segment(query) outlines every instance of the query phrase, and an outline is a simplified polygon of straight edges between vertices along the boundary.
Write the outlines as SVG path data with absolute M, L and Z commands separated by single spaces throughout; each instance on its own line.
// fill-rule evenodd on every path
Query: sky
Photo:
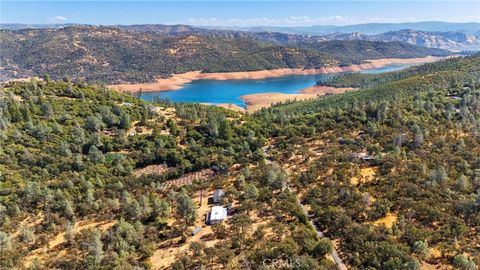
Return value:
M 360 0 L 348 1 L 229 1 L 116 1 L 109 0 L 97 1 L 34 1 L 0 0 L 0 23 L 9 23 L 42 24 L 62 23 L 99 24 L 103 25 L 122 24 L 185 24 L 201 26 L 298 26 L 321 25 L 344 25 L 377 22 L 407 22 L 430 21 L 465 22 L 480 22 L 480 0 L 460 1 L 416 1 L 410 0 L 396 1 L 386 0 L 364 1 Z

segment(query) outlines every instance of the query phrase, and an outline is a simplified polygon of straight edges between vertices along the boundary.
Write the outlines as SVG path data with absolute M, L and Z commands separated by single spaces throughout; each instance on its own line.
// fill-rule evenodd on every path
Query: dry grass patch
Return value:
M 15 226 L 16 230 L 11 236 L 14 238 L 18 236 L 23 228 L 28 228 L 30 229 L 35 227 L 42 223 L 44 219 L 43 214 L 38 213 L 35 217 L 30 217 L 30 216 L 24 219 L 18 224 Z
M 189 246 L 193 242 L 203 241 L 208 248 L 209 247 L 214 246 L 219 240 L 215 239 L 207 241 L 202 240 L 203 237 L 214 233 L 213 232 L 211 226 L 207 226 L 205 223 L 205 216 L 210 211 L 210 207 L 208 204 L 208 198 L 213 195 L 213 191 L 208 192 L 203 192 L 203 198 L 200 204 L 200 192 L 194 199 L 194 200 L 198 206 L 197 211 L 197 218 L 194 225 L 189 227 L 187 230 L 188 236 L 186 242 L 179 245 L 175 244 L 180 241 L 180 237 L 168 240 L 163 242 L 159 249 L 157 249 L 149 259 L 153 269 L 169 269 L 171 265 L 180 255 L 188 253 Z M 196 234 L 192 236 L 191 231 L 197 226 L 202 227 L 202 230 Z M 169 223 L 170 225 L 174 225 L 176 219 L 171 219 Z
M 246 111 L 246 109 L 235 104 L 229 103 L 224 103 L 220 104 L 217 104 L 217 106 L 227 109 L 242 113 L 245 113 Z
M 317 94 L 294 94 L 272 93 L 259 93 L 257 94 L 253 94 L 245 95 L 240 97 L 247 105 L 247 110 L 252 113 L 263 108 L 269 107 L 273 104 L 283 103 L 289 101 L 314 99 L 317 98 Z
M 421 268 L 419 269 L 424 270 L 446 270 L 451 269 L 451 268 L 445 265 L 439 264 L 432 264 L 422 261 Z
M 432 247 L 431 249 L 430 247 L 429 253 L 429 257 L 435 259 L 440 258 L 442 257 L 442 253 L 438 247 Z
M 66 242 L 65 232 L 61 232 L 52 238 L 42 247 L 36 249 L 30 252 L 23 260 L 24 266 L 28 268 L 33 263 L 36 258 L 41 262 L 44 262 L 48 257 L 50 257 L 46 255 L 54 251 L 54 249 L 60 246 Z M 117 221 L 85 221 L 83 222 L 77 223 L 74 225 L 73 232 L 76 234 L 86 229 L 91 229 L 96 228 L 103 232 L 107 230 L 113 226 Z M 61 249 L 58 253 L 65 252 L 65 249 Z
M 378 172 L 378 168 L 376 167 L 366 167 L 368 168 L 364 168 L 360 169 L 360 178 L 358 177 L 352 177 L 351 180 L 351 184 L 353 185 L 357 185 L 361 183 L 365 183 L 370 181 L 374 179 L 375 174 Z
M 177 121 L 181 120 L 177 117 L 176 113 L 176 109 L 173 107 L 156 107 L 152 110 L 156 113 L 163 116 L 167 119 L 172 119 Z
M 128 136 L 141 135 L 150 135 L 153 133 L 153 129 L 149 128 L 145 126 L 139 126 L 139 121 L 136 121 L 132 123 L 132 127 L 127 131 Z
M 384 225 L 385 227 L 390 228 L 391 228 L 393 224 L 397 222 L 398 218 L 396 214 L 392 213 L 386 213 L 388 214 L 384 217 L 377 220 L 373 222 L 373 225 L 378 226 Z
M 177 256 L 178 256 L 182 253 L 180 247 L 165 247 L 157 250 L 152 255 L 149 260 L 152 266 L 152 269 L 165 269 L 169 268 L 170 265 L 176 261 Z

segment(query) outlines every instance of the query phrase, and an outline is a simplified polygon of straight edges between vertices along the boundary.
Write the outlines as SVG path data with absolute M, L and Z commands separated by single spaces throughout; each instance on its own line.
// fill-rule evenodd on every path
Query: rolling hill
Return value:
M 480 96 L 480 54 L 468 57 L 449 59 L 409 70 L 376 75 L 364 74 L 354 81 L 366 82 L 357 91 L 321 97 L 314 100 L 282 104 L 248 115 L 213 106 L 197 104 L 172 104 L 164 101 L 148 102 L 95 85 L 69 81 L 35 80 L 4 83 L 0 89 L 0 269 L 123 269 L 146 268 L 158 269 L 245 268 L 270 260 L 293 260 L 300 269 L 331 270 L 338 269 L 331 258 L 333 247 L 350 269 L 477 269 L 480 262 L 479 246 L 480 210 L 480 144 L 479 138 Z M 205 217 L 212 208 L 208 198 L 219 188 L 226 192 L 219 205 L 229 205 L 228 219 L 212 226 L 205 224 Z
M 99 81 L 108 83 L 153 81 L 156 77 L 196 70 L 202 70 L 206 72 L 246 71 L 282 68 L 314 68 L 343 65 L 347 65 L 369 59 L 386 58 L 409 58 L 430 55 L 444 56 L 451 54 L 443 50 L 431 49 L 407 44 L 370 41 L 331 41 L 324 43 L 305 39 L 297 41 L 293 39 L 285 44 L 272 43 L 273 37 L 253 38 L 248 35 L 230 35 L 191 34 L 189 28 L 182 32 L 179 28 L 174 36 L 164 35 L 174 30 L 165 30 L 162 34 L 158 30 L 141 29 L 136 28 L 127 30 L 116 27 L 90 26 L 70 26 L 57 29 L 31 29 L 12 31 L 3 29 L 0 36 L 0 60 L 2 64 L 2 80 L 21 77 L 48 74 L 54 78 L 62 78 L 66 76 L 92 81 Z M 337 46 L 343 46 L 344 50 L 337 50 Z M 189 34 L 184 35 L 177 32 Z
M 443 29 L 457 29 L 454 31 L 424 31 L 415 29 L 415 24 L 402 24 L 391 28 L 400 30 L 389 31 L 372 34 L 367 30 L 362 27 L 356 30 L 354 26 L 340 31 L 310 34 L 301 32 L 277 31 L 274 29 L 263 29 L 266 31 L 241 31 L 194 27 L 186 25 L 145 25 L 115 26 L 126 30 L 146 32 L 149 31 L 173 36 L 191 34 L 228 37 L 241 37 L 250 38 L 261 41 L 272 42 L 280 44 L 291 44 L 303 42 L 316 42 L 336 40 L 355 40 L 378 41 L 388 42 L 397 41 L 430 48 L 437 48 L 454 51 L 461 51 L 480 50 L 480 40 L 475 30 L 470 31 L 462 30 L 460 26 L 456 28 L 452 26 Z M 417 27 L 420 29 L 442 29 L 432 27 Z M 412 28 L 402 28 L 400 27 L 414 27 Z M 349 33 L 345 30 L 353 30 Z M 474 27 L 474 24 L 469 26 Z

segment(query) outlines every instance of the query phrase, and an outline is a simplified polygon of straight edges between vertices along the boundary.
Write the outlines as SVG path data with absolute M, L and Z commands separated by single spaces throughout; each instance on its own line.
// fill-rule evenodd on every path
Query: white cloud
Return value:
M 336 16 L 318 17 L 314 18 L 307 16 L 292 16 L 281 18 L 258 17 L 254 18 L 241 18 L 222 19 L 213 17 L 209 18 L 189 18 L 180 23 L 201 26 L 238 26 L 242 27 L 257 26 L 300 26 L 323 25 L 333 24 L 334 25 L 341 25 L 376 22 L 381 22 L 408 21 L 413 19 L 411 18 L 406 18 L 393 20 L 389 18 L 375 17 L 342 16 L 338 15 Z
M 55 16 L 48 19 L 49 23 L 57 24 L 61 24 L 65 22 L 67 19 L 66 17 L 62 16 Z
M 236 26 L 241 27 L 264 26 L 301 26 L 324 25 L 347 25 L 367 23 L 398 23 L 407 22 L 430 21 L 444 21 L 459 22 L 480 21 L 480 16 L 473 16 L 453 17 L 449 20 L 445 20 L 445 18 L 435 17 L 424 18 L 406 17 L 399 17 L 395 18 L 387 17 L 376 17 L 370 16 L 366 17 L 354 16 L 344 16 L 338 15 L 336 16 L 315 17 L 303 16 L 292 16 L 281 18 L 258 17 L 248 18 L 218 18 L 214 17 L 206 18 L 188 18 L 182 21 L 172 22 L 169 24 L 178 24 L 176 23 L 200 26 L 226 26 L 231 27 Z

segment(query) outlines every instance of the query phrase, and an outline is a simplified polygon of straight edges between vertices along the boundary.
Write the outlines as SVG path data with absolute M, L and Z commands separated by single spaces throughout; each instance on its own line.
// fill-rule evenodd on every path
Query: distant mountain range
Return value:
M 421 31 L 409 29 L 404 29 L 406 30 L 392 31 L 375 35 L 366 35 L 358 32 L 345 34 L 339 33 L 323 36 L 330 40 L 357 40 L 380 41 L 388 42 L 397 41 L 426 47 L 446 49 L 452 51 L 473 51 L 480 50 L 480 38 L 474 35 L 461 32 L 433 32 Z
M 122 26 L 117 27 L 130 31 L 141 32 L 152 32 L 174 36 L 192 34 L 222 37 L 236 37 L 251 38 L 260 41 L 271 42 L 283 44 L 310 43 L 335 40 L 354 40 L 377 41 L 389 42 L 398 41 L 425 47 L 438 48 L 453 51 L 475 51 L 480 50 L 480 37 L 464 32 L 454 32 L 450 31 L 446 32 L 433 32 L 409 29 L 394 31 L 371 35 L 360 32 L 346 33 L 337 32 L 326 35 L 315 35 L 287 33 L 263 31 L 264 32 L 215 29 L 209 29 L 201 28 L 185 25 L 136 25 Z
M 349 33 L 358 32 L 369 35 L 375 35 L 387 32 L 409 29 L 421 31 L 436 32 L 459 32 L 476 35 L 480 34 L 480 23 L 470 22 L 472 23 L 460 23 L 438 22 L 433 21 L 431 22 L 392 23 L 372 23 L 352 25 L 343 26 L 323 25 L 310 26 L 290 27 L 277 27 L 267 26 L 245 27 L 211 27 L 218 29 L 238 30 L 247 31 L 261 32 L 265 31 L 298 34 L 321 35 L 325 35 L 335 33 Z
M 369 35 L 375 35 L 387 32 L 409 29 L 421 31 L 434 32 L 459 32 L 476 35 L 480 35 L 480 23 L 473 22 L 467 23 L 461 23 L 439 22 L 432 21 L 430 22 L 391 23 L 373 23 L 350 25 L 343 26 L 327 25 L 302 26 L 292 27 L 268 26 L 242 27 L 227 27 L 217 26 L 213 27 L 205 26 L 197 27 L 185 25 L 171 25 L 153 24 L 131 25 L 125 25 L 125 27 L 140 29 L 151 29 L 157 31 L 161 28 L 166 29 L 183 29 L 188 30 L 188 28 L 205 29 L 228 30 L 254 32 L 275 32 L 296 34 L 319 35 L 326 35 L 336 33 L 352 33 L 357 32 Z M 11 23 L 9 24 L 0 24 L 0 29 L 13 30 L 17 30 L 29 28 L 59 28 L 78 24 L 27 24 Z
M 378 23 L 338 26 L 279 27 L 215 27 L 197 27 L 186 25 L 167 25 L 155 24 L 133 25 L 112 25 L 123 30 L 138 32 L 152 32 L 171 36 L 192 35 L 204 35 L 218 37 L 236 38 L 240 37 L 253 39 L 259 41 L 272 42 L 280 44 L 294 44 L 300 42 L 317 42 L 333 40 L 358 40 L 391 42 L 395 41 L 404 42 L 425 47 L 446 49 L 452 51 L 480 51 L 480 23 L 458 23 L 436 22 L 418 22 L 416 23 Z M 0 29 L 17 30 L 29 28 L 37 29 L 48 28 L 56 29 L 73 25 L 71 24 L 57 24 L 53 25 L 43 24 L 0 24 Z
M 115 26 L 129 31 L 146 32 L 153 32 L 172 36 L 192 34 L 227 37 L 237 37 L 252 38 L 259 41 L 272 42 L 282 44 L 291 44 L 308 42 L 309 43 L 336 40 L 355 40 L 378 41 L 390 42 L 397 41 L 432 48 L 439 48 L 452 51 L 475 51 L 480 50 L 480 35 L 476 36 L 470 33 L 480 29 L 480 24 L 444 24 L 444 27 L 430 27 L 430 29 L 461 29 L 458 31 L 426 31 L 410 29 L 404 29 L 379 33 L 380 34 L 369 34 L 360 31 L 356 32 L 342 32 L 340 31 L 323 35 L 312 35 L 304 33 L 295 33 L 264 31 L 260 32 L 254 31 L 245 31 L 221 29 L 208 29 L 184 25 L 123 25 Z M 400 26 L 394 25 L 398 28 L 409 26 L 416 26 L 413 24 L 400 24 Z M 360 25 L 358 29 L 362 28 L 366 25 Z M 419 25 L 427 28 L 424 23 Z M 349 29 L 356 29 L 352 25 Z M 386 29 L 389 27 L 385 26 L 382 28 Z M 478 28 L 473 27 L 478 25 Z
M 69 24 L 31 24 L 11 23 L 3 23 L 1 24 L 0 25 L 0 29 L 5 30 L 15 30 L 30 29 L 34 29 L 53 28 L 61 28 L 74 25 L 80 25 L 78 24 L 73 24 L 75 23 Z

